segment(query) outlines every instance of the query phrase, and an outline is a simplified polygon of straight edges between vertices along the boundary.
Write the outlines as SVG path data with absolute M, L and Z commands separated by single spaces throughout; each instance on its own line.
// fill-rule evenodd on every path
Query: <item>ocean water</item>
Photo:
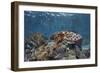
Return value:
M 26 38 L 32 34 L 30 33 L 39 32 L 43 34 L 47 37 L 49 38 L 53 33 L 61 31 L 70 31 L 75 32 L 79 34 L 83 37 L 83 46 L 87 46 L 86 45 L 90 46 L 90 14 L 76 13 L 59 12 L 49 12 L 33 11 L 24 11 L 24 37 Z

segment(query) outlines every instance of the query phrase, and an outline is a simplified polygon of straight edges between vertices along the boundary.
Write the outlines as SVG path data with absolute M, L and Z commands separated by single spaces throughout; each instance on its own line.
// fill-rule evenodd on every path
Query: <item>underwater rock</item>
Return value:
M 46 44 L 47 38 L 42 34 L 38 32 L 37 33 L 33 33 L 31 37 L 30 36 L 31 40 L 32 40 L 39 46 L 45 44 Z
M 84 50 L 85 49 L 82 50 L 83 54 L 87 57 L 85 58 L 90 58 L 90 49 L 86 49 Z
M 82 59 L 86 58 L 85 54 L 81 51 L 83 50 L 80 50 L 78 46 L 75 46 L 76 50 L 75 48 L 76 56 L 77 59 Z
M 53 42 L 48 42 L 48 44 L 47 45 L 43 45 L 38 48 L 37 49 L 35 52 L 36 59 L 39 60 L 58 60 L 63 58 L 65 54 L 66 50 L 65 52 L 66 49 L 61 45 L 59 45 L 52 41 Z
M 36 49 L 38 50 L 35 50 L 35 52 L 36 60 L 40 60 L 38 61 L 44 60 L 48 60 L 48 53 L 49 55 L 48 50 L 46 47 L 46 45 L 41 45 L 41 46 Z
M 62 59 L 64 56 L 66 51 L 65 46 L 61 45 L 63 44 L 57 44 L 55 41 L 55 44 L 52 44 L 54 45 L 50 47 L 49 58 L 49 59 L 53 60 L 51 59 L 57 60 Z
M 65 58 L 66 60 L 71 59 L 76 59 L 76 54 L 75 50 L 67 50 L 65 56 Z
M 25 38 L 25 42 L 24 47 L 25 47 L 24 54 L 25 52 L 24 58 L 25 56 L 25 61 L 35 60 L 36 59 L 35 54 L 35 52 L 38 47 L 47 43 L 47 39 L 46 38 L 43 34 L 39 33 L 34 33 L 27 38 Z
M 86 52 L 86 50 L 82 51 L 84 50 L 81 50 L 81 46 L 82 40 L 83 39 L 81 35 L 78 34 L 73 32 L 64 31 L 62 32 L 57 32 L 53 34 L 50 38 L 50 40 L 47 39 L 43 34 L 39 33 L 34 33 L 27 39 L 25 39 L 25 48 L 24 52 L 25 52 L 24 58 L 25 56 L 25 61 L 37 61 L 52 60 L 57 60 L 66 59 L 64 60 L 71 59 L 81 59 L 88 58 L 90 56 L 89 52 L 91 51 Z

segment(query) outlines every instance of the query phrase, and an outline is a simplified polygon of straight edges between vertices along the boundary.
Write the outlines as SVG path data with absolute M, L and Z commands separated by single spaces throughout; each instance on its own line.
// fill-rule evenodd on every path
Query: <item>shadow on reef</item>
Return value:
M 57 32 L 52 35 L 49 39 L 44 36 L 43 34 L 39 33 L 33 33 L 29 38 L 25 38 L 25 39 L 24 43 L 25 41 L 24 48 L 25 46 L 24 53 L 24 61 L 36 61 L 51 60 L 63 60 L 78 59 L 82 59 L 89 58 L 90 56 L 90 49 L 84 50 L 82 50 L 82 41 L 83 39 L 81 35 L 73 32 L 65 31 L 61 31 L 63 32 Z

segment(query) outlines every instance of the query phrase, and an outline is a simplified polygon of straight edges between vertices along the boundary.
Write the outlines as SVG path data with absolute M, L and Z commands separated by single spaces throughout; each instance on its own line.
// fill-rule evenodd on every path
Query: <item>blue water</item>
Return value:
M 43 33 L 46 37 L 50 37 L 53 33 L 60 31 L 72 31 L 80 34 L 81 36 L 82 34 L 83 40 L 84 38 L 83 44 L 88 45 L 86 44 L 90 44 L 90 14 L 77 13 L 57 12 L 47 12 L 31 11 L 24 11 L 24 24 L 25 22 L 24 27 L 24 34 L 25 32 L 24 36 L 25 38 L 31 35 L 31 33 L 38 32 L 39 32 Z

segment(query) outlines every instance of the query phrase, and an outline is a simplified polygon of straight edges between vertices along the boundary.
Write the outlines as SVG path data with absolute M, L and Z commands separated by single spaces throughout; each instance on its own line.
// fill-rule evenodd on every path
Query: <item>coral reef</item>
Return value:
M 36 61 L 51 60 L 59 60 L 66 59 L 64 60 L 71 59 L 82 59 L 89 58 L 90 56 L 90 51 L 82 50 L 82 41 L 83 39 L 81 35 L 73 32 L 65 31 L 60 31 L 62 32 L 57 32 L 50 36 L 50 37 L 49 41 L 43 34 L 39 33 L 33 33 L 29 38 L 25 39 L 25 42 L 24 59 L 25 57 L 24 61 Z

